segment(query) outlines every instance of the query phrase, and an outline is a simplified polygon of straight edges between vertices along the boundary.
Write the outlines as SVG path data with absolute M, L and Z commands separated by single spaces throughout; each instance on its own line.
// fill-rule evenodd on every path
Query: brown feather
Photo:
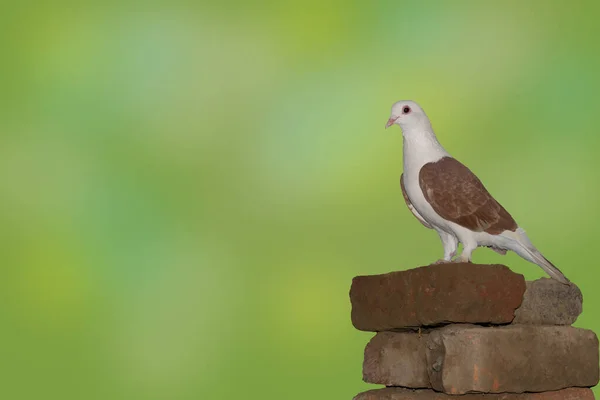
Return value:
M 506 230 L 515 231 L 518 226 L 512 217 L 490 194 L 478 178 L 465 166 L 454 158 L 445 157 L 437 161 L 426 164 L 421 169 L 419 175 L 419 183 L 425 198 L 437 213 L 445 219 L 449 220 L 473 231 L 479 232 L 484 231 L 490 234 L 499 234 Z

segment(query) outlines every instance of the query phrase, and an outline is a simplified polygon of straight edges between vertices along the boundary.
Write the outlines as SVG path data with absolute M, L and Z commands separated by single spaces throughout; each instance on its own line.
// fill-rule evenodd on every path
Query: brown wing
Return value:
M 424 226 L 428 228 L 433 229 L 431 225 L 426 222 L 422 217 L 416 210 L 409 199 L 405 189 L 403 178 L 403 174 L 401 174 L 400 181 L 401 188 L 404 199 L 409 209 L 413 214 Z
M 445 157 L 435 162 L 426 164 L 422 168 L 419 175 L 419 183 L 425 198 L 439 215 L 468 229 L 479 232 L 484 231 L 490 234 L 498 234 L 506 230 L 515 231 L 518 226 L 512 217 L 490 194 L 478 178 L 465 166 L 453 158 Z

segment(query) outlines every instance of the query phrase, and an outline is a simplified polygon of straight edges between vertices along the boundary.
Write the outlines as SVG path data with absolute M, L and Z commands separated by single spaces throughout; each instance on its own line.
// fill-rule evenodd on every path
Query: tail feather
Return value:
M 532 261 L 539 266 L 551 277 L 560 282 L 564 284 L 569 284 L 570 282 L 562 272 L 552 263 L 540 253 L 537 249 L 533 248 L 524 247 L 528 254 L 532 257 Z
M 522 228 L 518 228 L 515 232 L 510 232 L 510 235 L 502 235 L 506 238 L 511 240 L 513 244 L 510 248 L 522 257 L 531 262 L 536 264 L 540 267 L 552 278 L 564 284 L 569 284 L 570 282 L 566 277 L 555 265 L 542 255 L 542 254 L 531 242 Z

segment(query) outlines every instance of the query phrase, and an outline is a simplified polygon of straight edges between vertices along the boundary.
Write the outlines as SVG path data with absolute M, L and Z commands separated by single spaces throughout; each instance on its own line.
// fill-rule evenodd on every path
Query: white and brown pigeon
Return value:
M 437 139 L 428 117 L 417 103 L 410 101 L 401 101 L 394 103 L 386 128 L 394 124 L 400 125 L 403 135 L 403 173 L 400 178 L 401 189 L 408 208 L 423 225 L 436 231 L 440 236 L 444 249 L 444 257 L 436 263 L 453 262 L 459 241 L 464 246 L 460 256 L 456 257 L 455 262 L 471 262 L 472 252 L 478 247 L 489 247 L 503 255 L 508 250 L 514 251 L 523 258 L 538 265 L 553 278 L 567 285 L 569 281 L 562 272 L 540 253 L 512 217 L 490 194 L 478 178 L 464 165 L 451 156 L 442 146 Z

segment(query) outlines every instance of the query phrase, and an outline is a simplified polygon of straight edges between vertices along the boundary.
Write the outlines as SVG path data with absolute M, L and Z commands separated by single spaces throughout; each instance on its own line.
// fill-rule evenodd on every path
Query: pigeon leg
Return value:
M 472 252 L 477 248 L 477 243 L 469 241 L 463 241 L 463 250 L 460 256 L 456 258 L 455 262 L 464 263 L 470 263 L 471 261 Z
M 444 231 L 438 230 L 438 233 L 443 244 L 444 250 L 444 257 L 441 259 L 435 262 L 435 264 L 451 263 L 453 258 L 456 254 L 458 243 L 456 237 Z

